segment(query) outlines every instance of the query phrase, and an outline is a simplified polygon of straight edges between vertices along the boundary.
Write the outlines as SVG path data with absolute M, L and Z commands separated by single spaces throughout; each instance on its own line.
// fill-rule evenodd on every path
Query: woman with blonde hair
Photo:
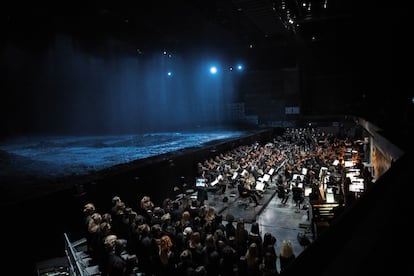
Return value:
M 180 219 L 181 225 L 181 226 L 184 230 L 187 227 L 192 225 L 191 220 L 191 215 L 189 211 L 184 211 L 181 216 L 181 221 Z
M 212 233 L 216 230 L 215 225 L 215 216 L 216 218 L 215 212 L 215 208 L 211 206 L 209 207 L 208 207 L 206 215 L 205 213 L 204 222 L 204 226 L 205 228 L 207 233 Z
M 293 251 L 293 249 L 292 242 L 289 240 L 283 240 L 282 245 L 280 251 L 279 261 L 280 263 L 280 272 L 284 271 L 294 260 L 296 257 Z

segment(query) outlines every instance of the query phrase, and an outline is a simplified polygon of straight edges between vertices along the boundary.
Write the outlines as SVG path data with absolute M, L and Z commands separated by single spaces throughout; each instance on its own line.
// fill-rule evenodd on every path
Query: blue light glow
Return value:
M 36 132 L 83 134 L 112 134 L 170 130 L 190 128 L 194 126 L 210 126 L 230 123 L 233 119 L 228 111 L 229 103 L 233 103 L 237 97 L 235 72 L 228 72 L 230 64 L 236 72 L 237 65 L 228 63 L 215 53 L 201 53 L 197 51 L 186 53 L 177 53 L 164 49 L 151 52 L 144 51 L 142 55 L 124 56 L 113 53 L 107 56 L 99 57 L 81 52 L 63 37 L 56 37 L 56 41 L 45 56 L 41 68 L 37 70 L 36 78 L 46 78 L 55 76 L 49 85 L 42 81 L 30 81 L 30 87 L 24 87 L 29 94 L 28 98 L 38 99 L 25 107 L 25 115 L 12 117 L 21 119 L 15 121 L 16 125 L 24 125 Z M 48 108 L 48 100 L 41 100 L 38 91 L 42 91 L 42 96 L 54 103 L 53 108 Z M 18 79 L 17 71 L 11 78 Z M 61 91 L 57 95 L 56 90 Z
M 216 74 L 217 72 L 217 67 L 213 66 L 211 67 L 210 68 L 210 73 L 212 74 Z

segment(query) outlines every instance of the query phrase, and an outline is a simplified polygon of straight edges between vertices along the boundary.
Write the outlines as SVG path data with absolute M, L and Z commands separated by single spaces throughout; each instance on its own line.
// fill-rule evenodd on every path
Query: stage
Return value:
M 116 174 L 134 167 L 141 167 L 157 163 L 170 162 L 169 166 L 173 165 L 171 160 L 180 155 L 217 145 L 251 135 L 259 131 L 246 130 L 214 129 L 197 129 L 193 131 L 152 133 L 123 135 L 84 136 L 36 136 L 16 137 L 0 142 L 0 188 L 5 200 L 3 204 L 7 202 L 23 201 L 30 198 L 37 197 L 63 190 L 72 189 L 75 184 L 82 185 L 89 182 L 98 181 L 110 174 Z M 141 177 L 138 173 L 135 177 Z

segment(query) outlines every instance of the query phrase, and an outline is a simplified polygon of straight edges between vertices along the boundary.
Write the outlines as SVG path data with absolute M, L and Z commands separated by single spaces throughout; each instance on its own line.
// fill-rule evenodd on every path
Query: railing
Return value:
M 70 275 L 79 276 L 84 276 L 83 270 L 80 264 L 77 259 L 77 255 L 75 251 L 75 249 L 69 239 L 66 233 L 64 233 L 65 245 L 65 251 L 68 261 L 69 267 L 69 271 Z
M 76 248 L 82 246 L 86 244 L 86 239 L 84 238 L 74 242 L 70 242 L 68 235 L 64 232 L 65 246 L 65 252 L 67 257 L 69 270 L 69 275 L 74 276 L 100 275 L 99 267 L 95 265 L 89 266 L 88 264 L 91 259 L 89 255 L 85 252 Z

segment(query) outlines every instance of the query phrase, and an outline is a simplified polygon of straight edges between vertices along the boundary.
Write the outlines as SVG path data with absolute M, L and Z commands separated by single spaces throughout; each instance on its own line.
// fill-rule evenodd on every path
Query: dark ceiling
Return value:
M 343 28 L 350 22 L 351 16 L 350 4 L 345 1 L 340 5 L 338 1 L 312 0 L 305 1 L 287 0 L 178 0 L 174 1 L 84 1 L 81 5 L 66 1 L 42 6 L 38 2 L 21 7 L 19 3 L 9 4 L 3 17 L 7 37 L 23 43 L 40 41 L 57 33 L 66 33 L 72 35 L 93 46 L 105 44 L 108 39 L 116 39 L 122 42 L 126 42 L 124 50 L 133 49 L 143 51 L 156 48 L 166 48 L 174 50 L 186 50 L 196 48 L 219 49 L 228 53 L 243 54 L 256 50 L 260 53 L 266 53 L 278 48 L 290 46 L 294 49 L 294 42 L 299 38 L 318 40 L 331 39 L 335 28 Z
M 334 83 L 339 79 L 347 81 L 347 101 L 352 104 L 353 111 L 369 114 L 373 111 L 388 119 L 390 114 L 404 112 L 405 123 L 411 115 L 412 104 L 408 103 L 412 96 L 404 88 L 407 72 L 396 65 L 405 58 L 408 27 L 408 9 L 401 6 L 383 6 L 359 3 L 353 6 L 352 1 L 340 0 L 188 0 L 162 1 L 85 1 L 81 4 L 65 0 L 42 6 L 39 2 L 24 4 L 12 2 L 5 5 L 2 17 L 5 39 L 23 47 L 41 49 L 44 45 L 53 41 L 53 36 L 59 33 L 67 34 L 79 40 L 82 49 L 94 54 L 105 54 L 116 51 L 123 54 L 133 54 L 162 49 L 174 51 L 186 51 L 200 49 L 217 51 L 230 56 L 244 56 L 253 69 L 270 69 L 278 67 L 300 66 L 303 73 L 313 80 L 328 78 Z M 272 57 L 277 54 L 283 57 L 281 64 L 277 64 Z M 318 91 L 312 91 L 307 97 L 311 97 Z

